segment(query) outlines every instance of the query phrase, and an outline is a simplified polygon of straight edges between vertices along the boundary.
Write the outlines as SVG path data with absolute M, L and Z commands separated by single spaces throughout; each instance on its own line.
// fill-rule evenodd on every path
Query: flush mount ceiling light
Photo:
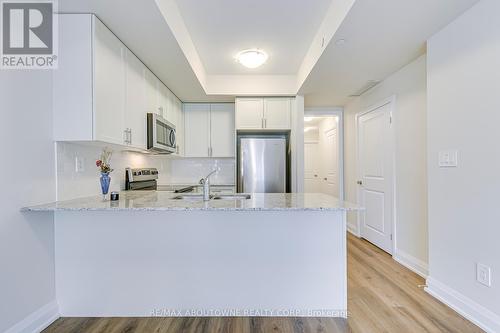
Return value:
M 260 66 L 266 62 L 269 56 L 262 50 L 256 49 L 248 49 L 239 52 L 235 57 L 236 61 L 248 68 L 254 69 Z

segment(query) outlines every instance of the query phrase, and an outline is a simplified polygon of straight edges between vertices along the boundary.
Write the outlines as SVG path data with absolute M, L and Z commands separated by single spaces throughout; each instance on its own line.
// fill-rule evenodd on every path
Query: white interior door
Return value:
M 392 253 L 392 227 L 393 213 L 392 194 L 393 172 L 393 157 L 391 141 L 391 124 L 390 115 L 392 103 L 391 102 L 358 117 L 358 157 L 360 178 L 358 182 L 360 189 L 360 203 L 366 210 L 360 214 L 361 236 L 387 252 Z
M 324 159 L 324 173 L 322 191 L 323 193 L 338 197 L 339 192 L 338 169 L 338 133 L 337 128 L 331 128 L 323 133 L 323 153 L 322 155 Z
M 319 146 L 317 142 L 310 143 L 306 142 L 304 148 L 304 188 L 306 193 L 317 193 L 321 192 L 320 186 L 319 169 Z

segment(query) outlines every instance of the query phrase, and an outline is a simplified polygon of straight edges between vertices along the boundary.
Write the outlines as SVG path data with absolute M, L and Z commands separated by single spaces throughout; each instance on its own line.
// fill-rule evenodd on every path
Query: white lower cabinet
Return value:
M 184 103 L 184 110 L 185 149 L 184 154 L 187 157 L 234 157 L 235 151 L 234 106 L 232 103 L 205 104 L 201 103 Z
M 181 102 L 108 28 L 93 14 L 58 14 L 59 26 L 59 67 L 54 72 L 54 137 L 55 141 L 99 141 L 145 150 L 147 141 L 146 116 L 148 112 L 159 114 L 175 125 L 182 142 L 183 122 L 182 117 Z

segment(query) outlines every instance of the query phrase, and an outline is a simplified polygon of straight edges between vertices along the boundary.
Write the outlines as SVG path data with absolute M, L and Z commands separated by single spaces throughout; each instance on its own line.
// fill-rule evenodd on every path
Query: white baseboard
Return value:
M 359 238 L 361 237 L 361 236 L 358 231 L 356 227 L 349 223 L 347 223 L 347 231 L 354 235 L 355 236 Z
M 425 291 L 442 302 L 485 331 L 491 333 L 500 333 L 500 317 L 496 314 L 477 303 L 455 290 L 436 280 L 431 277 L 427 278 L 427 285 Z
M 428 264 L 421 260 L 398 249 L 396 249 L 392 258 L 399 263 L 425 279 L 427 278 L 428 274 Z
M 37 333 L 42 331 L 59 318 L 58 303 L 54 301 L 47 304 L 29 315 L 6 331 L 5 333 Z

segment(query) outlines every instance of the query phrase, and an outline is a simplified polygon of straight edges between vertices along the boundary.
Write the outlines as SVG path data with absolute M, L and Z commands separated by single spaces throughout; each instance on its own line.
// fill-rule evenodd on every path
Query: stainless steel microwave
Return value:
M 147 147 L 149 151 L 160 153 L 176 153 L 176 132 L 175 125 L 169 122 L 165 119 L 158 115 L 153 113 L 147 113 Z

